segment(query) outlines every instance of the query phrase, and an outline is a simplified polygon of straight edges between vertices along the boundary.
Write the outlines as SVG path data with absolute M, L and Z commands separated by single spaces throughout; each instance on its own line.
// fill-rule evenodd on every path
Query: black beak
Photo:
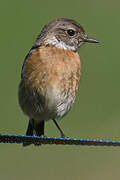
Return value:
M 82 38 L 83 42 L 94 43 L 99 43 L 99 41 L 92 38 L 90 38 L 86 36 L 87 37 L 84 37 Z

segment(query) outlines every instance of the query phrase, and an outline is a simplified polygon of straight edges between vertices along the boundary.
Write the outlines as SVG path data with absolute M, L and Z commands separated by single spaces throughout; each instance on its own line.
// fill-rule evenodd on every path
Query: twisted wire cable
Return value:
M 16 135 L 6 134 L 0 134 L 0 143 L 28 143 L 37 145 L 42 144 L 48 144 L 65 145 L 73 145 L 96 146 L 120 146 L 120 141 L 114 140 L 103 140 L 89 139 L 85 139 L 69 138 L 63 138 L 51 137 L 35 136 Z

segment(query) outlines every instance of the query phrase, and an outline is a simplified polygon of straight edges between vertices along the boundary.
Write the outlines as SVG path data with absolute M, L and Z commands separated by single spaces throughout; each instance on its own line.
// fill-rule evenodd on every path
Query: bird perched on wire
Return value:
M 75 100 L 78 89 L 80 79 L 81 75 L 81 65 L 80 58 L 78 52 L 77 52 L 81 45 L 85 43 L 98 43 L 98 41 L 94 39 L 88 37 L 81 25 L 75 21 L 71 19 L 63 18 L 58 18 L 45 25 L 45 26 L 36 40 L 34 45 L 30 50 L 24 61 L 21 74 L 21 81 L 19 87 L 19 103 L 23 111 L 29 118 L 29 122 L 27 130 L 26 135 L 37 136 L 44 135 L 44 128 L 45 122 L 51 119 L 55 124 L 61 133 L 61 137 L 66 137 L 62 130 L 58 124 L 58 120 L 62 118 L 68 113 L 72 106 Z M 24 146 L 31 144 L 29 143 L 24 143 Z

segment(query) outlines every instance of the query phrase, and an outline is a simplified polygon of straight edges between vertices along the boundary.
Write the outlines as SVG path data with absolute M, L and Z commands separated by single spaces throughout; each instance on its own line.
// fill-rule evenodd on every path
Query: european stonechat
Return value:
M 75 21 L 71 19 L 63 18 L 58 18 L 46 24 L 37 38 L 34 45 L 30 50 L 24 61 L 21 74 L 21 81 L 19 87 L 19 103 L 23 111 L 29 118 L 29 122 L 27 130 L 26 135 L 35 136 L 44 136 L 44 129 L 45 121 L 52 119 L 55 124 L 61 133 L 61 137 L 65 137 L 64 133 L 58 124 L 58 120 L 67 114 L 71 108 L 75 100 L 78 89 L 80 79 L 81 75 L 81 65 L 80 58 L 78 52 L 77 52 L 81 45 L 87 42 L 90 43 L 98 43 L 98 41 L 92 38 L 89 38 L 80 24 Z M 31 144 L 29 143 L 24 143 L 24 146 Z

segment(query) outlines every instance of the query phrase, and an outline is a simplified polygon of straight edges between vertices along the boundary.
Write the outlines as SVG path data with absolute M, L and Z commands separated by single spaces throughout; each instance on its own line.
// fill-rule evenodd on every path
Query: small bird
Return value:
M 66 136 L 58 124 L 58 120 L 62 118 L 68 113 L 72 106 L 75 101 L 81 75 L 81 65 L 80 58 L 78 53 L 78 49 L 86 42 L 91 43 L 98 43 L 98 41 L 92 38 L 89 38 L 80 24 L 75 21 L 71 19 L 63 18 L 57 18 L 45 25 L 41 32 L 38 36 L 33 46 L 25 58 L 22 69 L 21 76 L 21 80 L 19 86 L 19 103 L 23 111 L 29 118 L 29 122 L 27 130 L 26 135 L 35 136 L 44 136 L 44 129 L 45 121 L 52 119 L 61 134 L 61 138 Z M 24 143 L 23 146 L 29 145 L 31 143 Z

